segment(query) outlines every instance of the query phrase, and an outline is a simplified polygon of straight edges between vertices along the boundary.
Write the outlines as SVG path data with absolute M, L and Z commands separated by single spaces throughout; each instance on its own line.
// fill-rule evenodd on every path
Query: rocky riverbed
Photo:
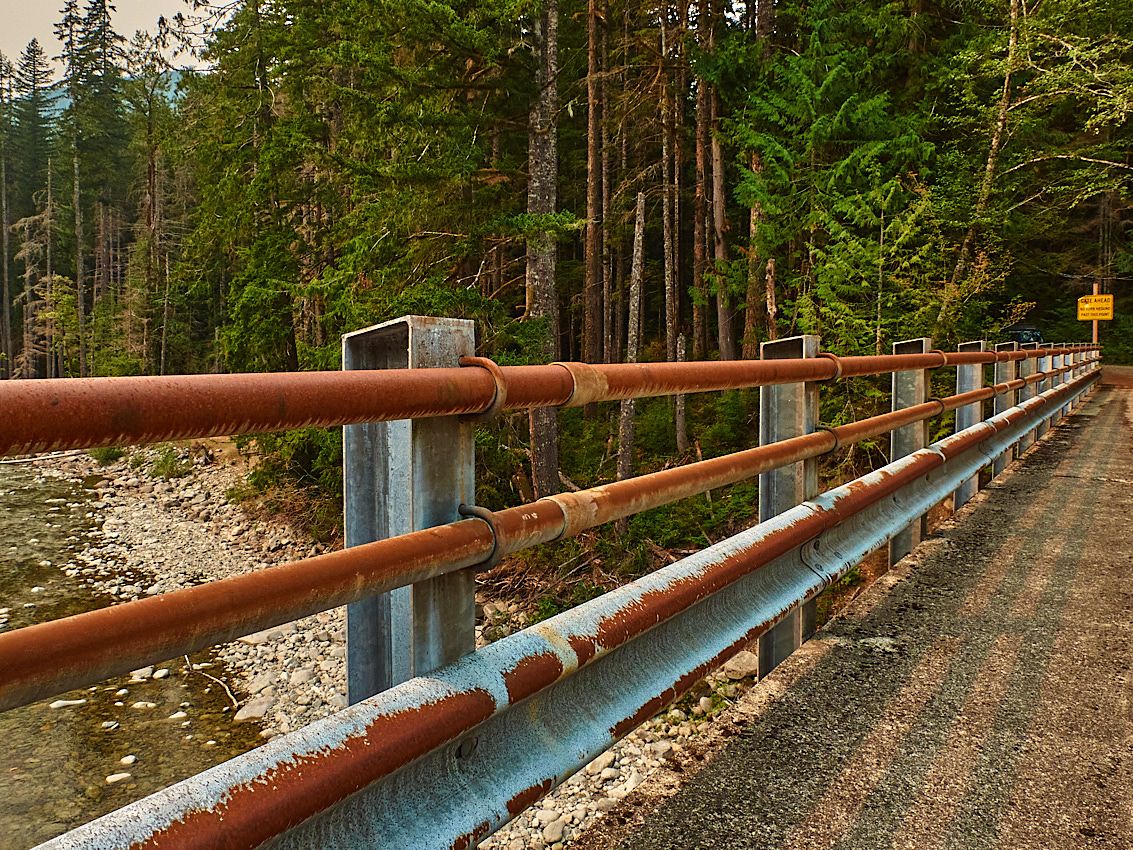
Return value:
M 182 478 L 153 478 L 145 472 L 159 456 L 157 452 L 143 450 L 103 467 L 84 454 L 38 463 L 41 475 L 94 485 L 96 496 L 90 508 L 93 525 L 81 550 L 64 567 L 68 576 L 85 583 L 95 592 L 126 602 L 320 553 L 323 549 L 284 525 L 250 519 L 239 506 L 229 504 L 224 494 L 243 483 L 245 470 L 240 459 L 211 460 L 205 453 L 195 458 L 183 451 L 179 461 Z M 345 706 L 345 611 L 337 608 L 215 648 L 216 667 L 180 658 L 134 672 L 138 683 L 191 673 L 207 678 L 230 699 L 232 723 L 261 723 L 260 737 L 269 738 L 322 718 Z M 755 658 L 747 653 L 696 686 L 680 706 L 649 721 L 507 827 L 481 844 L 481 848 L 560 850 L 632 792 L 652 773 L 681 762 L 708 720 L 737 700 L 755 675 Z M 526 623 L 525 613 L 495 600 L 479 599 L 478 643 L 507 634 Z

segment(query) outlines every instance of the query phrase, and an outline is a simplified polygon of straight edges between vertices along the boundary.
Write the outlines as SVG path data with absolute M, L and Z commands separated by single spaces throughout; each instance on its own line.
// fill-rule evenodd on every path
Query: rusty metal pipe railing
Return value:
M 797 360 L 624 364 L 563 363 L 540 366 L 462 368 L 74 379 L 0 382 L 0 455 L 155 442 L 447 415 L 477 414 L 496 409 L 522 409 L 544 406 L 579 406 L 593 402 L 785 384 L 1008 359 L 1009 353 L 932 353 L 925 355 L 894 355 L 859 357 L 824 356 Z M 1022 351 L 1028 357 L 1072 352 L 1072 348 Z
M 771 619 L 751 622 L 711 643 L 712 649 L 691 661 L 663 659 L 676 678 L 663 690 L 620 696 L 631 687 L 598 687 L 587 672 L 609 667 L 621 649 L 647 633 L 655 635 L 682 614 L 698 612 L 689 625 L 710 631 L 711 617 L 731 608 L 728 600 L 708 611 L 698 604 L 756 574 L 960 455 L 970 448 L 967 431 L 910 456 L 696 556 L 486 648 L 470 658 L 365 701 L 298 734 L 274 740 L 252 756 L 238 759 L 64 837 L 50 847 L 97 847 L 107 833 L 121 836 L 120 847 L 141 847 L 156 844 L 211 850 L 221 833 L 228 848 L 253 848 L 286 836 L 297 847 L 347 834 L 390 839 L 383 827 L 398 811 L 418 832 L 441 830 L 444 838 L 429 845 L 471 846 L 541 797 L 594 752 L 563 745 L 523 777 L 530 787 L 482 790 L 480 785 L 510 779 L 513 766 L 542 754 L 508 750 L 507 726 L 487 726 L 515 705 L 584 678 L 587 693 L 617 700 L 617 705 L 585 724 L 599 747 L 631 730 L 692 684 L 731 651 L 766 630 L 797 590 L 806 594 L 841 573 L 836 564 L 816 575 L 798 563 L 809 579 L 795 579 L 786 589 L 758 600 Z M 1093 373 L 1024 403 L 1026 410 L 970 429 L 979 443 L 1059 404 L 1098 377 Z M 418 812 L 441 797 L 460 792 L 480 805 L 475 811 L 460 810 L 454 823 L 424 824 Z M 386 777 L 400 776 L 433 753 L 437 758 L 387 793 L 361 798 Z M 481 746 L 467 774 L 462 774 L 454 745 L 461 740 L 476 742 Z M 621 683 L 645 654 L 644 649 L 613 669 Z M 665 646 L 688 651 L 687 633 L 674 628 Z M 489 753 L 499 753 L 504 776 L 488 768 Z M 550 706 L 525 703 L 522 718 L 528 718 Z M 430 797 L 429 777 L 448 782 Z M 852 552 L 863 554 L 866 535 L 862 533 Z M 752 604 L 749 595 L 740 593 L 739 607 Z M 397 832 L 400 846 L 414 844 Z M 553 704 L 577 705 L 567 698 Z
M 0 634 L 0 711 L 120 675 L 143 666 L 193 652 L 322 611 L 564 537 L 609 522 L 754 477 L 762 473 L 837 449 L 1012 389 L 1015 381 L 834 427 L 797 438 L 574 493 L 562 494 L 491 514 L 491 520 L 463 520 L 353 548 Z M 1039 379 L 1071 370 L 1067 367 L 1038 375 Z

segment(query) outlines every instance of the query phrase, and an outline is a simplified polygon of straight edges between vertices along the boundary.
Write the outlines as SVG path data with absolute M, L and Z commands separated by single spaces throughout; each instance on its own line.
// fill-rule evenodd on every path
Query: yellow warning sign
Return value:
M 1114 295 L 1090 295 L 1079 298 L 1077 304 L 1078 320 L 1084 321 L 1107 320 L 1113 320 Z

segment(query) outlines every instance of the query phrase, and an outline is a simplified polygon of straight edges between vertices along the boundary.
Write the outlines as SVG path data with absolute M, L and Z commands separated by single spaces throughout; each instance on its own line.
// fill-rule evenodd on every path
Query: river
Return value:
M 234 724 L 231 702 L 217 680 L 228 677 L 209 653 L 161 664 L 138 681 L 128 676 L 0 714 L 0 850 L 24 850 L 263 743 L 257 723 Z M 40 476 L 29 464 L 0 464 L 0 633 L 115 603 L 84 584 L 81 570 L 91 568 L 79 557 L 101 522 L 92 493 L 77 484 Z

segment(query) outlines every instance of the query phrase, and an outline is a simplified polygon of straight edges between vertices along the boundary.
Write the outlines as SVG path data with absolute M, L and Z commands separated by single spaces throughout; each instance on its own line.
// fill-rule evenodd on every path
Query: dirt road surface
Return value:
M 699 759 L 695 755 L 634 792 L 574 846 L 585 850 L 679 848 L 782 848 L 792 850 L 864 850 L 870 848 L 1048 850 L 1133 847 L 1133 537 L 1133 389 L 1105 386 L 961 513 L 760 685 L 750 706 L 737 706 L 733 734 Z

